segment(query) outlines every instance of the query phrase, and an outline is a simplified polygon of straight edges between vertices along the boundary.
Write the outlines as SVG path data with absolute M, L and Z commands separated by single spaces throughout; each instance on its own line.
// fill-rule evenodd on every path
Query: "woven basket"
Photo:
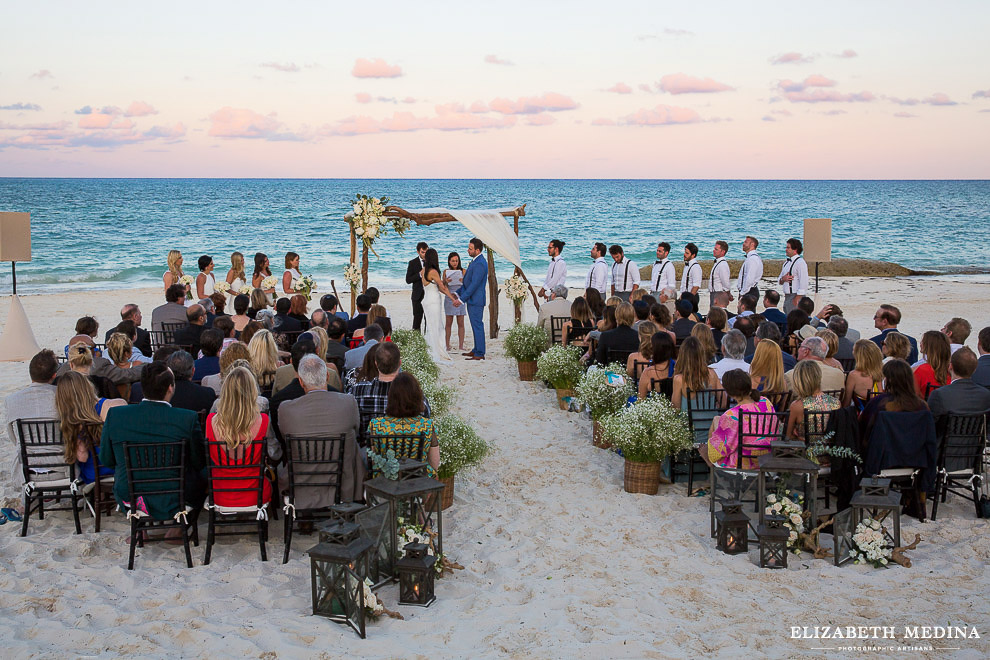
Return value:
M 556 389 L 557 401 L 560 409 L 566 411 L 569 409 L 569 402 L 564 400 L 568 397 L 574 398 L 575 394 L 574 389 Z
M 656 495 L 659 489 L 661 473 L 661 466 L 660 462 L 646 463 L 637 462 L 626 459 L 624 473 L 624 491 L 631 493 L 639 493 L 651 495 Z
M 526 361 L 528 362 L 519 361 L 517 363 L 520 379 L 523 381 L 534 381 L 537 368 L 537 361 Z
M 603 449 L 610 449 L 612 446 L 610 442 L 604 438 L 601 426 L 598 421 L 593 421 L 593 446 Z
M 451 507 L 453 503 L 454 493 L 454 488 L 455 476 L 450 476 L 452 477 L 440 479 L 440 480 L 445 486 L 442 492 L 441 505 L 441 509 L 445 510 Z

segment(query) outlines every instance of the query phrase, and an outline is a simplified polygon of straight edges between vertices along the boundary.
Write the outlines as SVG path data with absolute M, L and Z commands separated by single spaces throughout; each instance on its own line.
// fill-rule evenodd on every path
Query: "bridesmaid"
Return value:
M 446 320 L 445 325 L 445 338 L 447 352 L 451 351 L 450 341 L 453 322 L 456 317 L 458 329 L 459 350 L 464 351 L 465 328 L 464 317 L 466 313 L 466 305 L 455 307 L 451 299 L 445 297 L 444 302 Z M 458 252 L 451 252 L 448 256 L 448 267 L 442 275 L 451 293 L 457 294 L 462 285 L 464 273 Z
M 244 286 L 246 282 L 246 275 L 244 269 L 244 258 L 242 253 L 236 251 L 231 254 L 231 266 L 225 278 L 230 287 L 229 296 L 233 298 L 241 294 L 241 290 Z
M 261 289 L 261 284 L 263 280 L 272 275 L 270 268 L 270 262 L 267 256 L 263 253 L 257 252 L 254 258 L 255 266 L 252 281 L 252 287 L 256 289 Z M 275 288 L 262 289 L 270 306 L 274 303 L 274 298 Z
M 166 290 L 174 284 L 178 283 L 183 274 L 182 268 L 183 262 L 183 258 L 181 252 L 173 249 L 169 251 L 167 259 L 168 270 L 164 273 L 163 277 L 164 289 Z
M 293 282 L 301 278 L 301 275 L 298 270 L 300 259 L 299 255 L 294 252 L 288 252 L 285 256 L 285 269 L 282 279 L 283 293 L 288 296 L 292 296 L 296 293 L 293 289 Z
M 207 298 L 215 293 L 215 276 L 212 274 L 215 266 L 213 259 L 208 255 L 202 255 L 198 261 L 200 272 L 196 279 L 196 286 L 197 300 Z

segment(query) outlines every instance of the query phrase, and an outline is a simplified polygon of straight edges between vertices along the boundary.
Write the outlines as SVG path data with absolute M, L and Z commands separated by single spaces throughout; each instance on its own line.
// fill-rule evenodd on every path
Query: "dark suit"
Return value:
M 354 314 L 356 315 L 347 322 L 347 332 L 352 335 L 355 330 L 366 328 L 367 323 L 367 312 Z
M 175 391 L 172 399 L 170 402 L 173 408 L 177 408 L 195 411 L 210 410 L 216 397 L 216 393 L 212 388 L 199 385 L 186 380 L 176 380 L 175 385 Z
M 123 369 L 119 368 L 106 358 L 94 356 L 92 365 L 90 369 L 90 376 L 104 377 L 108 379 L 115 385 L 119 385 L 133 383 L 140 381 L 143 365 Z M 60 376 L 69 371 L 71 366 L 66 362 L 61 365 L 55 375 Z
M 423 261 L 417 256 L 408 262 L 406 277 L 405 282 L 412 285 L 412 292 L 411 297 L 413 312 L 413 329 L 417 331 L 421 329 L 421 324 L 424 313 L 422 302 L 424 298 L 424 290 L 420 273 L 423 268 Z
M 972 381 L 986 388 L 990 388 L 990 354 L 982 355 L 978 358 L 977 368 L 972 377 Z
M 786 334 L 786 315 L 780 310 L 775 307 L 767 308 L 761 313 L 764 319 L 776 324 L 781 330 L 782 335 Z
M 291 332 L 302 331 L 303 329 L 301 322 L 297 319 L 287 314 L 276 314 L 274 318 L 274 323 L 275 331 L 286 332 Z
M 684 341 L 687 337 L 691 336 L 691 332 L 696 322 L 689 319 L 679 318 L 672 323 L 671 329 L 674 333 L 678 344 Z M 719 350 L 720 348 L 720 344 L 718 344 Z
M 344 356 L 348 349 L 339 341 L 330 339 L 325 358 L 326 362 L 333 362 L 338 367 L 338 371 L 342 374 L 344 365 Z
M 205 466 L 205 442 L 196 414 L 191 411 L 174 408 L 162 402 L 144 401 L 138 405 L 122 406 L 111 409 L 103 428 L 99 459 L 102 465 L 115 468 L 114 497 L 121 504 L 129 499 L 123 442 L 142 443 L 177 441 L 185 441 L 185 503 L 180 503 L 177 494 L 143 499 L 149 514 L 157 520 L 168 520 L 186 504 L 192 506 L 194 512 L 198 512 L 205 498 L 206 484 L 202 471 Z
M 152 331 L 162 331 L 162 323 L 187 323 L 186 309 L 183 305 L 176 303 L 167 303 L 153 309 L 152 314 Z
M 838 360 L 849 359 L 854 359 L 853 349 L 854 343 L 846 337 L 839 337 L 838 342 L 838 351 L 834 357 Z
M 954 381 L 933 391 L 928 400 L 928 405 L 937 422 L 942 418 L 950 414 L 969 415 L 990 411 L 990 390 L 976 383 L 970 378 L 961 378 Z
M 150 335 L 148 331 L 138 327 L 136 329 L 136 338 L 133 344 L 141 353 L 147 357 L 152 357 L 153 353 L 151 348 Z M 116 325 L 114 327 L 108 330 L 105 335 L 105 343 L 109 341 L 110 336 L 116 331 Z
M 204 325 L 196 325 L 188 324 L 174 332 L 174 343 L 181 346 L 191 346 L 190 353 L 194 360 L 196 359 L 200 349 L 200 339 L 202 332 L 208 328 Z
M 604 332 L 600 336 L 595 356 L 596 362 L 604 365 L 608 363 L 608 350 L 635 352 L 639 349 L 639 345 L 638 332 L 633 330 L 629 326 L 621 326 Z

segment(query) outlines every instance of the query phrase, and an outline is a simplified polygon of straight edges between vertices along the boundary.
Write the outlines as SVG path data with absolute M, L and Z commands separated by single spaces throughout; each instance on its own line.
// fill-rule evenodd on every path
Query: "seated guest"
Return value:
M 605 304 L 601 292 L 593 287 L 590 287 L 585 290 L 584 298 L 588 305 L 592 315 L 593 319 L 596 323 L 601 320 L 604 314 Z
M 168 404 L 174 393 L 174 377 L 165 362 L 153 362 L 142 369 L 141 384 L 145 399 L 140 404 L 116 407 L 104 422 L 99 458 L 101 464 L 115 469 L 114 496 L 122 509 L 138 508 L 157 520 L 169 520 L 185 506 L 191 507 L 193 521 L 205 501 L 206 484 L 201 471 L 205 466 L 204 437 L 195 412 L 173 407 Z M 141 497 L 136 503 L 129 503 L 129 486 L 125 464 L 124 443 L 151 443 L 179 441 L 185 443 L 185 502 L 180 502 L 177 493 Z
M 392 341 L 391 335 L 392 333 L 392 327 L 390 319 L 387 317 L 382 317 L 377 319 L 376 324 L 382 329 L 383 335 L 383 341 L 390 342 Z
M 229 318 L 233 323 L 234 333 L 240 333 L 251 319 L 248 313 L 251 299 L 248 295 L 242 294 L 237 294 L 233 300 L 233 304 L 234 314 Z
M 223 349 L 220 354 L 219 365 L 220 373 L 205 377 L 201 384 L 205 387 L 212 388 L 218 397 L 222 388 L 222 379 L 229 371 L 235 361 L 240 360 L 244 360 L 250 363 L 250 353 L 246 344 L 238 341 L 231 344 Z
M 267 396 L 272 390 L 274 383 L 275 373 L 279 365 L 278 350 L 271 332 L 264 330 L 260 330 L 252 337 L 248 347 L 251 358 L 252 369 L 257 379 L 263 396 Z
M 434 420 L 425 416 L 424 398 L 422 390 L 416 378 L 408 373 L 398 373 L 389 389 L 384 416 L 375 418 L 370 421 L 367 431 L 370 436 L 370 450 L 383 457 L 391 449 L 399 459 L 407 458 L 427 462 L 427 475 L 434 478 L 439 465 L 440 453 Z M 396 442 L 380 437 L 390 435 L 422 435 L 425 439 L 422 453 L 412 453 L 410 444 L 406 442 Z
M 564 346 L 571 345 L 576 345 L 584 347 L 588 346 L 587 335 L 594 327 L 594 320 L 591 310 L 584 297 L 579 296 L 570 304 L 569 320 L 564 323 L 562 334 Z
M 362 364 L 365 354 L 370 347 L 380 342 L 384 337 L 381 327 L 375 323 L 364 328 L 364 344 L 353 349 L 347 350 L 344 357 L 344 368 L 345 372 L 349 371 L 358 367 Z
M 914 367 L 914 377 L 919 396 L 926 399 L 931 390 L 947 384 L 951 379 L 949 374 L 951 351 L 949 339 L 945 334 L 937 331 L 928 331 L 923 334 L 920 347 L 920 351 L 926 360 Z
M 901 312 L 897 307 L 887 304 L 882 304 L 874 316 L 875 327 L 882 332 L 879 334 L 869 339 L 883 349 L 886 336 L 893 332 L 898 332 L 898 325 L 901 319 Z M 914 364 L 918 358 L 917 342 L 914 338 L 909 336 L 904 333 L 900 333 L 907 339 L 910 345 L 909 355 L 906 358 L 909 364 Z
M 166 303 L 153 309 L 152 314 L 152 331 L 163 331 L 162 323 L 168 323 L 172 324 L 185 323 L 187 320 L 185 302 L 186 288 L 183 284 L 172 284 L 165 292 Z
M 757 326 L 757 322 L 762 322 L 762 317 L 756 314 L 747 316 L 739 316 L 735 317 L 736 322 L 733 329 L 737 330 L 742 333 L 746 340 L 746 346 L 744 354 L 749 355 L 755 351 L 755 334 Z
M 78 319 L 75 326 L 75 335 L 82 335 L 90 337 L 93 341 L 95 346 L 96 337 L 99 329 L 99 323 L 93 316 L 85 316 Z
M 825 327 L 817 331 L 815 336 L 822 338 L 826 343 L 826 357 L 823 363 L 829 366 L 842 370 L 842 365 L 835 357 L 838 351 L 839 346 L 838 337 L 835 333 Z
M 259 331 L 265 329 L 263 325 L 256 321 L 250 321 L 245 327 L 238 340 L 246 345 L 249 344 L 254 335 Z
M 29 364 L 29 373 L 31 384 L 8 395 L 5 400 L 7 428 L 9 436 L 15 447 L 19 444 L 16 429 L 16 419 L 59 419 L 55 403 L 56 388 L 54 382 L 58 365 L 54 352 L 48 349 L 43 349 L 32 358 Z M 14 451 L 15 461 L 20 461 L 19 451 Z
M 262 328 L 271 331 L 275 331 L 275 313 L 273 309 L 264 309 L 257 312 L 255 316 L 254 321 L 260 324 Z
M 950 361 L 951 383 L 932 392 L 928 400 L 928 405 L 937 422 L 948 415 L 971 415 L 983 413 L 990 410 L 990 390 L 973 382 L 972 375 L 977 367 L 977 358 L 970 348 L 963 347 L 952 354 Z
M 548 334 L 552 336 L 551 317 L 570 317 L 570 312 L 572 303 L 567 300 L 568 293 L 568 289 L 565 285 L 561 284 L 556 286 L 549 292 L 550 296 L 548 301 L 541 304 L 536 324 L 544 329 Z M 372 322 L 369 318 L 369 323 Z
M 174 344 L 168 344 L 157 347 L 153 355 L 153 361 L 162 362 L 167 362 L 167 359 L 174 353 L 182 349 L 178 346 Z M 130 384 L 130 391 L 128 403 L 133 404 L 140 403 L 144 397 L 140 381 Z
M 738 369 L 746 373 L 750 372 L 750 365 L 744 361 L 746 346 L 746 339 L 742 332 L 734 329 L 729 331 L 723 338 L 721 346 L 723 358 L 714 364 L 712 368 L 717 377 L 721 380 L 722 376 L 729 370 Z
M 361 419 L 356 399 L 350 395 L 327 391 L 327 364 L 316 355 L 306 355 L 299 361 L 298 378 L 305 393 L 303 397 L 283 402 L 279 408 L 278 429 L 287 442 L 292 442 L 292 437 L 322 437 L 344 435 L 343 458 L 343 474 L 339 501 L 346 502 L 363 499 L 364 468 L 357 442 Z M 298 488 L 306 483 L 308 477 L 297 470 L 294 506 L 298 509 L 320 508 L 332 505 L 336 499 L 334 489 Z M 288 474 L 280 470 L 279 478 L 283 491 L 287 486 L 283 479 Z M 322 475 L 312 480 L 326 481 Z
M 648 321 L 642 322 L 637 331 L 639 342 L 638 350 L 628 356 L 626 364 L 626 374 L 635 381 L 638 381 L 639 373 L 645 365 L 650 363 L 652 359 L 652 336 L 656 333 L 657 329 L 653 323 Z
M 836 360 L 849 360 L 854 358 L 853 351 L 854 341 L 847 337 L 849 328 L 848 323 L 842 316 L 834 315 L 829 318 L 827 326 L 828 330 L 834 332 L 838 338 L 838 347 L 834 356 Z
M 802 341 L 798 351 L 798 363 L 803 360 L 812 360 L 818 362 L 822 373 L 821 386 L 824 391 L 840 391 L 844 386 L 846 377 L 844 372 L 840 369 L 836 369 L 823 363 L 827 350 L 826 342 L 818 337 L 810 337 Z M 793 369 L 785 373 L 785 381 L 789 390 L 795 392 L 792 380 Z
M 643 298 L 647 295 L 643 289 L 638 289 L 635 291 L 644 291 L 643 296 L 639 299 L 632 303 L 634 312 L 636 319 L 632 326 L 634 330 L 638 330 L 640 324 L 648 319 L 650 306 Z
M 214 321 L 218 318 L 224 317 L 229 315 L 225 312 L 227 300 L 227 295 L 217 292 L 211 295 L 207 298 L 213 303 L 213 310 L 214 318 L 211 320 Z M 213 323 L 210 323 L 209 327 L 213 327 Z
M 272 395 L 269 399 L 269 409 L 277 432 L 278 408 L 283 402 L 296 399 L 303 396 L 305 392 L 298 377 L 298 368 L 303 357 L 315 354 L 315 344 L 307 339 L 295 342 L 291 350 L 291 363 L 279 368 L 276 376 L 276 380 Z
M 751 388 L 751 381 L 748 373 L 737 368 L 726 372 L 723 377 L 722 382 L 728 396 L 737 403 L 720 415 L 713 418 L 707 443 L 699 446 L 698 450 L 705 461 L 711 466 L 752 470 L 758 468 L 758 457 L 769 452 L 770 444 L 774 436 L 759 438 L 747 437 L 742 452 L 742 461 L 739 465 L 739 433 L 741 412 L 770 413 L 775 412 L 772 403 Z M 748 447 L 750 445 L 765 446 L 765 449 Z
M 709 326 L 702 323 L 696 323 L 691 330 L 691 336 L 697 338 L 701 344 L 704 350 L 708 364 L 713 365 L 716 361 L 719 354 L 719 349 L 715 342 L 713 334 Z
M 797 298 L 796 307 L 806 313 L 808 317 L 808 324 L 817 330 L 823 324 L 819 318 L 815 316 L 814 311 L 815 307 L 813 298 L 806 296 Z
M 249 299 L 249 306 L 245 314 L 252 320 L 256 319 L 258 313 L 269 308 L 269 302 L 267 296 L 263 290 L 259 288 L 254 288 L 251 293 Z
M 375 344 L 366 352 L 361 366 L 351 370 L 346 373 L 344 381 L 344 386 L 348 391 L 355 383 L 371 381 L 379 375 L 377 367 L 376 358 L 377 351 L 382 344 Z
M 66 463 L 76 463 L 79 472 L 77 476 L 87 484 L 95 482 L 97 473 L 101 476 L 109 476 L 113 474 L 113 469 L 100 467 L 97 458 L 102 435 L 103 426 L 110 409 L 127 404 L 123 399 L 115 399 L 97 398 L 93 385 L 84 375 L 73 372 L 69 372 L 59 379 L 55 398 L 55 402 L 63 438 L 64 458 Z M 95 453 L 90 452 L 91 444 Z
M 359 294 L 355 301 L 357 312 L 354 317 L 347 322 L 347 329 L 349 333 L 353 333 L 359 329 L 364 328 L 367 324 L 367 316 L 372 304 L 371 299 L 365 294 Z
M 369 427 L 369 422 L 374 418 L 384 416 L 390 387 L 399 372 L 401 362 L 399 348 L 392 343 L 381 343 L 376 350 L 375 362 L 378 370 L 378 376 L 369 381 L 358 382 L 351 386 L 349 392 L 355 397 L 361 418 L 359 437 L 359 442 L 364 448 L 368 444 L 366 431 Z M 425 415 L 430 418 L 429 403 L 425 401 Z
M 375 305 L 379 304 L 380 294 L 379 290 L 375 287 L 368 287 L 365 292 L 369 299 L 371 305 Z
M 822 368 L 821 363 L 811 360 L 801 360 L 792 372 L 792 379 L 794 398 L 790 406 L 786 432 L 787 437 L 803 440 L 805 435 L 804 416 L 804 411 L 819 412 L 825 412 L 835 410 L 840 407 L 839 399 L 822 391 Z M 824 433 L 824 428 L 816 428 L 811 431 L 818 434 Z
M 882 341 L 881 350 L 884 356 L 884 363 L 897 359 L 908 361 L 911 353 L 911 345 L 907 336 L 897 332 L 889 332 Z
M 660 332 L 664 332 L 668 334 L 672 341 L 676 342 L 676 337 L 671 328 L 673 321 L 672 315 L 666 304 L 661 304 L 651 305 L 649 319 L 656 324 Z
M 327 332 L 329 341 L 325 358 L 329 362 L 333 362 L 337 367 L 339 372 L 343 374 L 345 356 L 347 349 L 343 342 L 346 331 L 346 323 L 338 317 L 334 317 L 331 321 Z
M 755 353 L 755 348 L 762 342 L 768 341 L 773 343 L 780 347 L 781 334 L 778 326 L 774 323 L 767 321 L 763 321 L 758 326 L 754 338 L 754 354 L 745 356 L 746 361 L 751 363 Z M 796 364 L 796 359 L 788 352 L 782 350 L 781 355 L 783 366 L 785 372 L 793 368 Z
M 702 320 L 699 314 L 699 309 L 695 301 L 696 297 L 690 294 L 690 292 L 682 292 L 680 300 L 685 300 L 692 304 L 692 311 L 688 318 L 695 322 L 701 322 Z
M 319 346 L 315 343 L 313 334 L 309 332 L 302 334 L 290 350 L 290 363 L 279 367 L 276 371 L 273 389 L 275 395 L 284 388 L 294 384 L 298 385 L 297 372 L 299 359 L 304 355 L 309 354 L 319 355 Z M 342 391 L 341 382 L 339 375 L 334 368 L 329 369 L 328 386 L 335 391 Z M 297 394 L 301 395 L 303 390 L 299 389 Z M 301 344 L 301 350 L 295 348 Z
M 131 342 L 132 348 L 130 357 L 128 361 L 133 363 L 144 364 L 152 362 L 150 354 L 146 356 L 139 348 L 137 344 L 138 338 L 138 330 L 133 320 L 123 320 L 114 328 L 109 331 L 106 336 L 108 343 L 110 336 L 115 333 L 120 333 L 125 335 Z
M 854 343 L 853 352 L 855 360 L 855 368 L 846 376 L 842 407 L 855 403 L 860 410 L 864 405 L 871 392 L 875 394 L 883 392 L 883 377 L 882 373 L 883 359 L 881 352 L 872 341 L 861 339 Z
M 729 310 L 728 307 L 732 299 L 732 297 L 729 291 L 719 291 L 714 293 L 711 309 L 717 308 L 724 311 L 728 320 L 732 318 L 736 315 Z
M 319 327 L 325 330 L 329 329 L 330 320 L 330 316 L 321 309 L 316 309 L 312 314 L 309 320 L 309 328 L 314 328 Z
M 295 319 L 299 322 L 301 330 L 308 330 L 310 323 L 307 313 L 307 302 L 306 297 L 300 294 L 296 294 L 290 297 L 290 309 L 288 316 Z
M 720 346 L 726 331 L 727 321 L 727 315 L 724 309 L 717 307 L 712 307 L 706 319 L 706 323 L 711 330 L 713 339 L 716 346 Z
M 134 327 L 134 336 L 131 337 L 134 345 L 145 357 L 150 358 L 152 354 L 150 335 L 147 330 L 140 327 L 143 318 L 139 306 L 132 303 L 124 306 L 121 310 L 120 314 L 122 322 L 131 322 Z M 116 328 L 112 328 L 105 333 L 105 343 L 109 338 L 114 331 L 122 332 L 131 336 L 131 333 L 124 331 L 120 323 Z
M 151 361 L 145 359 L 143 355 L 137 350 L 137 355 L 142 359 L 135 359 L 135 349 L 133 345 L 132 339 L 122 332 L 114 332 L 107 342 L 107 353 L 106 357 L 117 367 L 121 369 L 126 369 L 139 366 Z
M 816 317 L 822 322 L 826 322 L 826 327 L 832 318 L 838 317 L 846 320 L 840 307 L 837 304 L 832 303 L 824 305 Z M 860 332 L 848 326 L 847 320 L 845 334 L 841 334 L 834 328 L 829 327 L 841 337 L 845 337 L 853 344 L 861 338 Z
M 202 357 L 195 360 L 192 380 L 201 382 L 204 377 L 220 373 L 219 354 L 224 341 L 221 331 L 214 327 L 203 332 L 200 338 L 200 346 Z M 225 321 L 229 324 L 229 319 L 221 318 L 216 322 Z
M 719 378 L 712 369 L 708 366 L 704 352 L 699 341 L 692 337 L 688 337 L 681 346 L 677 354 L 673 380 L 673 389 L 671 402 L 675 409 L 687 410 L 688 389 L 692 393 L 706 389 L 720 389 Z
M 651 336 L 651 362 L 640 375 L 637 394 L 639 399 L 645 399 L 651 390 L 654 380 L 659 381 L 667 379 L 673 379 L 676 363 L 674 358 L 676 350 L 675 344 L 668 334 L 664 332 L 657 332 Z
M 780 328 L 786 329 L 787 317 L 778 307 L 780 300 L 780 296 L 778 292 L 772 289 L 767 289 L 764 294 L 763 304 L 765 308 L 763 314 L 764 319 L 775 324 Z
M 738 304 L 738 311 L 735 317 L 728 320 L 728 325 L 730 328 L 734 328 L 739 319 L 755 314 L 758 300 L 755 296 L 746 294 L 740 297 Z
M 205 324 L 204 324 L 206 328 L 211 328 L 216 316 L 214 302 L 209 298 L 202 298 L 196 302 L 204 309 L 206 317 Z
M 239 367 L 232 370 L 225 381 L 217 405 L 217 412 L 209 414 L 206 421 L 206 439 L 210 442 L 223 442 L 225 446 L 208 445 L 214 479 L 222 476 L 222 489 L 262 487 L 262 503 L 271 502 L 271 485 L 268 479 L 259 478 L 257 468 L 215 467 L 232 461 L 257 465 L 263 462 L 266 451 L 266 440 L 270 424 L 268 415 L 261 412 L 258 403 L 258 392 L 257 383 L 248 367 Z M 227 507 L 246 507 L 259 505 L 255 492 L 226 492 L 217 490 L 214 494 L 214 504 Z M 226 453 L 226 460 L 221 459 L 220 452 Z
M 385 325 L 384 321 L 388 318 L 386 308 L 377 304 L 372 304 L 369 310 L 366 319 L 366 326 L 376 324 L 383 329 L 383 337 L 387 337 L 390 333 L 391 328 L 389 323 L 389 332 L 385 333 Z M 353 334 L 353 339 L 363 339 L 364 335 L 364 328 L 356 330 Z
M 675 333 L 676 342 L 680 343 L 690 336 L 691 330 L 697 321 L 692 320 L 693 313 L 693 309 L 690 301 L 683 300 L 679 300 L 676 305 L 676 320 L 672 323 L 671 330 Z
M 787 392 L 785 385 L 783 355 L 779 345 L 772 341 L 761 341 L 757 343 L 749 368 L 752 389 L 761 392 Z M 764 322 L 775 325 L 769 321 Z
M 632 305 L 628 303 L 622 303 L 616 308 L 615 317 L 617 325 L 615 329 L 603 332 L 599 339 L 595 357 L 597 363 L 605 365 L 609 362 L 609 351 L 629 353 L 635 352 L 639 346 L 639 338 L 637 333 L 630 327 L 635 320 L 635 316 Z
M 929 409 L 926 402 L 918 396 L 911 368 L 907 362 L 901 359 L 894 359 L 884 364 L 882 370 L 884 381 L 884 392 L 871 399 L 866 405 L 860 417 L 860 436 L 864 444 L 868 442 L 876 421 L 876 417 L 879 412 L 915 412 Z
M 787 323 L 786 332 L 782 345 L 782 349 L 796 358 L 798 350 L 803 339 L 799 334 L 801 329 L 808 325 L 809 319 L 808 314 L 797 308 L 791 310 L 787 315 Z
M 292 303 L 290 298 L 278 298 L 275 303 L 274 329 L 281 332 L 296 332 L 304 330 L 301 323 L 296 317 L 290 315 L 292 308 Z
M 96 373 L 93 367 L 96 360 L 102 360 L 109 363 L 105 358 L 94 358 L 91 347 L 85 343 L 80 342 L 71 344 L 69 348 L 68 371 L 79 373 L 89 378 L 96 389 L 96 393 L 100 397 L 113 399 L 120 395 L 116 385 L 106 377 Z M 130 371 L 130 369 L 125 370 L 117 369 L 121 371 Z M 126 386 L 128 383 L 120 383 Z
M 954 353 L 965 345 L 972 331 L 972 326 L 967 320 L 959 317 L 954 317 L 943 327 L 941 332 L 947 337 L 950 343 L 951 352 Z
M 990 327 L 986 327 L 981 330 L 978 336 L 978 346 L 979 356 L 977 366 L 971 378 L 973 382 L 990 389 Z
M 312 326 L 308 332 L 312 337 L 312 339 L 316 346 L 316 354 L 325 360 L 329 342 L 329 338 L 325 329 L 319 326 Z M 335 371 L 335 368 L 330 369 Z
M 322 311 L 331 316 L 336 316 L 346 323 L 349 319 L 349 315 L 345 311 L 338 309 L 339 302 L 336 296 L 332 294 L 325 294 L 320 300 L 320 306 Z
M 174 392 L 170 402 L 173 408 L 180 408 L 198 412 L 210 409 L 217 395 L 212 388 L 196 384 L 192 382 L 195 367 L 192 356 L 183 349 L 170 354 L 166 362 L 174 377 Z
M 221 336 L 221 349 L 237 340 L 237 335 L 232 318 L 228 316 L 218 317 L 214 322 L 212 329 L 218 331 Z M 203 350 L 201 341 L 201 351 Z
M 181 346 L 190 347 L 189 351 L 191 355 L 198 355 L 200 348 L 201 335 L 206 328 L 207 316 L 205 308 L 201 305 L 195 304 L 188 308 L 186 312 L 187 318 L 187 324 L 174 332 L 174 343 Z

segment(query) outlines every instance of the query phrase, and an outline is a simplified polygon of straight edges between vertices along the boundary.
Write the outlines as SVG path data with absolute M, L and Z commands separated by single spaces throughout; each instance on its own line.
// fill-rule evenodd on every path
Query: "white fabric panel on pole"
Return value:
M 434 213 L 448 213 L 469 230 L 495 252 L 516 266 L 521 268 L 521 262 L 518 238 L 504 216 L 497 210 L 452 210 L 441 208 L 407 210 L 411 214 Z

